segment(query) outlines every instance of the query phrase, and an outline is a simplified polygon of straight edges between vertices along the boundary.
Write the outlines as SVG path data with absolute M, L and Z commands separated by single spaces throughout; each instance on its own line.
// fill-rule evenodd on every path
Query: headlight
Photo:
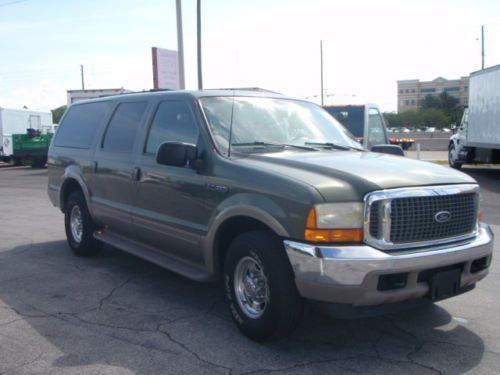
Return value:
M 305 235 L 305 239 L 312 242 L 359 242 L 363 241 L 363 204 L 360 202 L 347 202 L 343 203 L 330 203 L 315 205 L 309 212 L 306 222 Z

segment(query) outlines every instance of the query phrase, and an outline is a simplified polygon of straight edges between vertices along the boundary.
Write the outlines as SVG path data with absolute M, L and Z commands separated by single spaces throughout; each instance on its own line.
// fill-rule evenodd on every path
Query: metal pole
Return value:
M 81 69 L 81 82 L 82 90 L 85 90 L 84 75 L 84 69 L 83 65 L 80 65 Z
M 481 46 L 482 64 L 482 69 L 484 69 L 484 25 L 482 25 L 481 28 Z
M 324 98 L 323 79 L 323 49 L 322 40 L 320 40 L 320 62 L 321 80 L 321 105 L 324 105 Z
M 181 4 L 181 0 L 176 0 L 176 6 L 177 28 L 177 38 L 178 54 L 179 76 L 179 86 L 181 90 L 185 89 L 185 83 L 184 64 L 183 41 L 182 13 Z
M 202 63 L 201 30 L 201 0 L 197 0 L 197 46 L 198 80 L 198 89 L 201 90 L 203 89 L 202 70 Z

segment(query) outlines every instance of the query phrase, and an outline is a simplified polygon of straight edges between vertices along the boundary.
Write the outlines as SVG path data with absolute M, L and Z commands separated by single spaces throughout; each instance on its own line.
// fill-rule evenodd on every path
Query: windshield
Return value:
M 331 107 L 325 107 L 325 110 L 335 117 L 339 122 L 343 125 L 356 137 L 364 137 L 364 106 L 333 106 Z
M 287 145 L 303 146 L 313 143 L 317 144 L 328 143 L 349 148 L 363 148 L 346 129 L 320 107 L 315 104 L 296 100 L 256 97 L 207 97 L 200 100 L 214 138 L 221 151 L 227 154 L 229 142 L 229 130 L 232 117 L 232 125 L 231 148 L 236 147 L 240 151 L 251 152 L 252 145 L 266 146 Z M 244 150 L 238 146 L 246 146 Z

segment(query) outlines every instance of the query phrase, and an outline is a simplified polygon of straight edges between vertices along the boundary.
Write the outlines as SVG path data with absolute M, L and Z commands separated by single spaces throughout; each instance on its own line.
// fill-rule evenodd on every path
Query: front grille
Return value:
M 391 207 L 390 241 L 395 244 L 417 242 L 456 237 L 468 234 L 474 231 L 476 223 L 477 201 L 477 193 L 464 193 L 460 194 L 435 196 L 412 197 L 398 198 L 392 200 Z M 435 218 L 436 214 L 442 211 L 448 211 L 451 215 L 450 219 L 446 222 L 438 222 Z

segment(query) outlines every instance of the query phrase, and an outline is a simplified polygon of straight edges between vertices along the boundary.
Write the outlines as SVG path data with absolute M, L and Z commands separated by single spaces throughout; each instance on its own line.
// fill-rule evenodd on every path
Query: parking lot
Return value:
M 497 294 L 500 289 L 499 259 L 494 258 L 490 275 L 471 292 L 450 300 L 391 315 L 353 320 L 333 320 L 310 307 L 298 330 L 287 340 L 261 344 L 248 340 L 237 331 L 225 307 L 221 285 L 196 283 L 107 246 L 99 257 L 79 258 L 71 253 L 65 241 L 62 214 L 50 204 L 46 192 L 47 170 L 0 165 L 0 374 L 245 374 L 282 372 L 301 374 L 331 373 L 418 374 L 455 374 L 459 373 L 496 374 L 500 366 L 500 301 Z M 500 169 L 470 167 L 463 170 L 479 181 L 483 189 L 485 220 L 491 224 L 496 236 L 500 236 Z

